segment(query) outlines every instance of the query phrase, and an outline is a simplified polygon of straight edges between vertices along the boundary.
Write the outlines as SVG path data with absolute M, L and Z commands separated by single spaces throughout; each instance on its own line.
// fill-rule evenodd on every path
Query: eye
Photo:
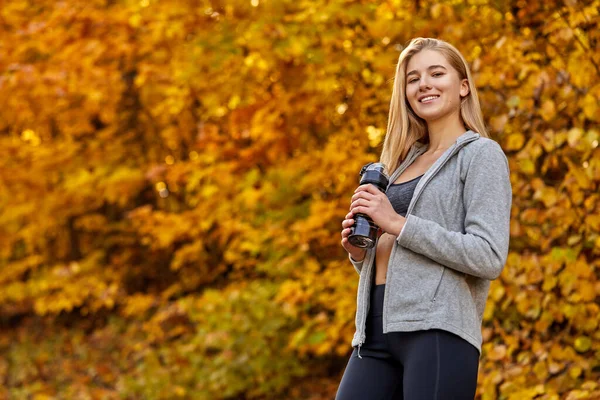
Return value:
M 412 83 L 418 80 L 418 78 L 412 78 L 414 79 L 409 79 L 408 83 Z
M 444 75 L 442 72 L 436 72 L 432 74 L 432 76 L 437 77 Z

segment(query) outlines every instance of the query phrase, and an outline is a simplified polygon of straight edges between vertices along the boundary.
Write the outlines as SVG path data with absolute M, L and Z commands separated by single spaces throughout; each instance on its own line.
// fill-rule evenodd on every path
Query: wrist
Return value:
M 406 218 L 398 214 L 396 214 L 397 216 L 394 220 L 392 224 L 392 229 L 387 233 L 389 233 L 395 236 L 399 236 L 406 221 Z
M 362 251 L 364 252 L 360 255 L 361 256 L 355 257 L 351 254 L 350 255 L 351 260 L 358 263 L 364 261 L 365 255 L 366 255 L 366 251 Z

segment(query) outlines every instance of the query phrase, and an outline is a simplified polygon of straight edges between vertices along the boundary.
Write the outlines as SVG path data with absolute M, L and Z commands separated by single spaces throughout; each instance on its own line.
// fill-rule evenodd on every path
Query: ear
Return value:
M 470 93 L 470 91 L 467 79 L 463 79 L 461 83 L 460 92 L 460 96 L 464 98 L 466 96 Z

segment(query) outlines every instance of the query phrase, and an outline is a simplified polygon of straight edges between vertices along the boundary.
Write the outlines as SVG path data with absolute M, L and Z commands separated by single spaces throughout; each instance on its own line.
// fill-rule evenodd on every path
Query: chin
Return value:
M 419 117 L 427 122 L 432 122 L 446 117 L 451 114 L 452 114 L 453 110 L 449 110 L 440 109 L 436 110 L 428 110 L 428 111 L 417 114 Z
M 445 114 L 443 113 L 421 113 L 423 114 L 418 114 L 419 117 L 425 121 L 428 122 L 436 121 L 437 120 L 444 117 Z

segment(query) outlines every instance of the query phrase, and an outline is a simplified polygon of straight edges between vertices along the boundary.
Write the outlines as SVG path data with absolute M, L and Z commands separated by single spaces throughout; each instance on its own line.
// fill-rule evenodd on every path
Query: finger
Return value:
M 360 185 L 355 189 L 354 193 L 357 193 L 363 191 L 367 191 L 367 188 L 369 184 L 362 184 L 364 185 Z
M 366 184 L 366 190 L 364 191 L 372 195 L 381 195 L 383 192 L 379 190 L 376 186 L 372 184 L 368 184 L 367 186 Z
M 380 193 L 379 189 L 372 184 L 364 184 L 359 186 L 355 189 L 355 193 L 360 192 L 360 191 L 367 192 L 373 194 L 377 194 L 379 191 Z
M 369 214 L 369 208 L 365 206 L 357 206 L 352 209 L 353 214 L 354 213 L 357 214 L 362 213 L 360 214 L 365 214 L 371 217 Z
M 361 191 L 354 194 L 351 199 L 351 202 L 360 198 L 365 198 L 363 199 L 369 200 L 373 199 L 375 196 L 375 195 L 369 192 L 365 191 Z
M 360 198 L 351 203 L 350 207 L 351 209 L 351 210 L 359 206 L 368 207 L 372 205 L 369 200 Z

